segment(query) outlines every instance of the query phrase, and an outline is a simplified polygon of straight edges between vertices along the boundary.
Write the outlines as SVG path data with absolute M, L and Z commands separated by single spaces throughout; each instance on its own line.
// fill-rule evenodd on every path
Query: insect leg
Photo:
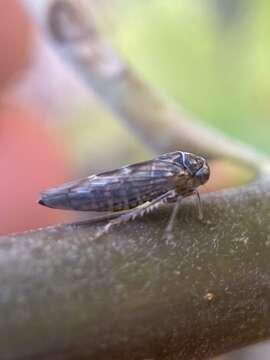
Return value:
M 170 218 L 167 226 L 165 230 L 165 234 L 164 234 L 166 239 L 169 240 L 173 238 L 172 232 L 174 223 L 182 198 L 183 197 L 179 196 L 176 198 L 176 202 L 175 204 Z M 196 196 L 195 201 L 196 201 L 196 205 L 198 212 L 198 216 L 199 220 L 202 220 L 203 216 L 203 214 L 200 196 L 199 192 L 198 192 L 195 188 L 191 194 Z
M 172 239 L 173 237 L 173 236 L 172 232 L 175 219 L 178 212 L 179 208 L 182 198 L 182 196 L 178 196 L 176 200 L 176 202 L 173 209 L 168 223 L 164 233 L 164 237 L 168 240 Z
M 176 191 L 172 190 L 166 193 L 161 195 L 155 199 L 145 205 L 136 208 L 128 212 L 123 214 L 107 223 L 95 236 L 95 240 L 99 238 L 108 232 L 113 226 L 122 224 L 123 223 L 127 222 L 130 220 L 134 220 L 137 216 L 142 216 L 146 213 L 150 212 L 162 204 L 167 202 L 169 198 L 173 197 L 175 196 L 175 192 Z
M 192 194 L 196 196 L 195 200 L 197 209 L 198 211 L 198 216 L 199 220 L 202 220 L 203 218 L 203 212 L 202 208 L 200 195 L 198 191 L 195 188 Z

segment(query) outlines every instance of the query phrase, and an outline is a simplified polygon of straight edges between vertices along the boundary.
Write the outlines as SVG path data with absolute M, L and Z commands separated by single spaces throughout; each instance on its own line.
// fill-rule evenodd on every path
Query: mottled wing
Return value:
M 175 164 L 157 159 L 143 162 L 123 167 L 119 169 L 102 173 L 74 182 L 49 190 L 42 194 L 42 200 L 47 206 L 85 211 L 119 211 L 133 208 L 147 201 L 150 201 L 160 195 L 170 190 L 175 188 L 176 177 L 185 176 L 185 171 L 181 172 L 181 167 L 175 165 Z

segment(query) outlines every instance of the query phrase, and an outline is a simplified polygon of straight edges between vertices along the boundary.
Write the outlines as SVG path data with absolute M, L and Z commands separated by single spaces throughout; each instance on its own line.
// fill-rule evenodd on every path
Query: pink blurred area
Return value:
M 34 29 L 32 23 L 26 15 L 24 10 L 16 0 L 11 1 L 9 0 L 0 0 L 0 47 L 1 51 L 0 64 L 0 89 L 9 84 L 27 65 L 29 61 Z
M 5 95 L 9 87 L 13 85 L 14 81 L 31 66 L 31 52 L 35 36 L 35 27 L 19 2 L 15 0 L 0 0 L 0 49 L 1 53 L 0 62 L 0 187 L 0 234 L 22 231 L 69 220 L 71 215 L 67 212 L 48 209 L 37 204 L 39 193 L 43 189 L 63 182 L 72 177 L 73 173 L 72 161 L 63 137 L 49 126 L 43 111 L 37 106 L 24 106 L 4 101 Z

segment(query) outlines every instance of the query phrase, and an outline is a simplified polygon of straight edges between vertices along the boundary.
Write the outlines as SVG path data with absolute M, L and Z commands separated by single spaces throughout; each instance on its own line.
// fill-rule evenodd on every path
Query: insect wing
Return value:
M 129 209 L 151 200 L 175 187 L 175 177 L 179 175 L 179 168 L 173 164 L 168 162 L 154 159 L 154 160 L 147 161 L 123 167 L 119 169 L 94 175 L 76 182 L 68 183 L 44 193 L 43 201 L 47 195 L 47 206 L 86 211 L 112 211 Z
M 111 211 L 128 209 L 132 208 L 152 199 L 169 190 L 174 188 L 174 177 L 178 174 L 178 170 L 174 165 L 160 161 L 154 160 L 144 162 L 124 167 L 123 167 L 114 171 L 105 172 L 98 175 L 91 180 L 88 186 L 88 190 L 93 198 L 93 205 L 98 204 L 98 211 Z

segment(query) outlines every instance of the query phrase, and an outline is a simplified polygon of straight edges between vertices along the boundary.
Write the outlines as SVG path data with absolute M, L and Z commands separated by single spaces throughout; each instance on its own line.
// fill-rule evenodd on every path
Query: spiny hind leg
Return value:
M 176 191 L 172 190 L 166 193 L 161 195 L 155 199 L 148 203 L 142 206 L 129 211 L 110 221 L 102 228 L 97 232 L 94 239 L 98 239 L 99 238 L 108 232 L 114 226 L 127 222 L 143 215 L 152 211 L 161 205 L 167 202 L 170 198 L 175 197 L 175 192 Z

